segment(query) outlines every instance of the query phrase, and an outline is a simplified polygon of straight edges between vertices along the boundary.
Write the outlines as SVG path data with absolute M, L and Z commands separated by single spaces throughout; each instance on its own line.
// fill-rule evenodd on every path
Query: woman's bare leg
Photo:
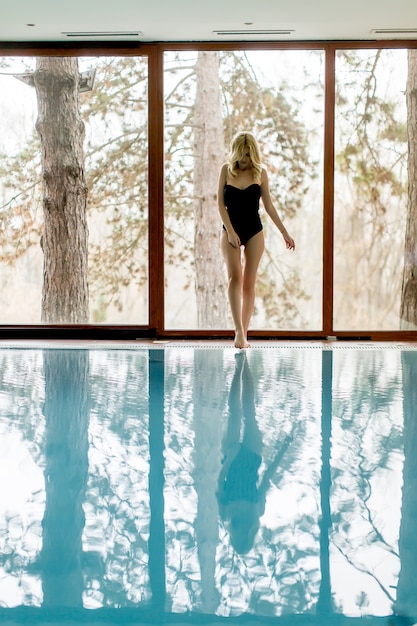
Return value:
M 258 268 L 264 249 L 264 234 L 262 230 L 248 241 L 245 248 L 245 261 L 243 273 L 242 296 L 242 324 L 245 336 L 247 336 L 249 325 L 254 310 L 255 294 L 255 286 Z
M 230 307 L 235 329 L 235 336 L 234 345 L 238 348 L 244 348 L 248 347 L 246 335 L 242 321 L 242 286 L 243 282 L 241 256 L 240 248 L 236 248 L 231 245 L 228 240 L 227 234 L 224 230 L 222 233 L 221 246 L 226 265 L 228 277 L 228 294 Z

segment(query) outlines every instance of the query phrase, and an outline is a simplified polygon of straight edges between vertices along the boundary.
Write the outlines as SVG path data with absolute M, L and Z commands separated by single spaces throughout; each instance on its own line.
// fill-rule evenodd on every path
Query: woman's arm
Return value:
M 227 234 L 229 243 L 233 246 L 238 248 L 241 244 L 240 240 L 231 223 L 230 218 L 228 212 L 224 203 L 224 188 L 226 184 L 227 176 L 227 168 L 228 166 L 227 163 L 222 166 L 219 177 L 218 190 L 217 196 L 218 202 L 218 207 L 220 215 L 222 222 L 225 227 Z
M 285 241 L 287 249 L 295 250 L 295 243 L 291 236 L 289 235 L 274 206 L 272 202 L 270 194 L 268 176 L 266 171 L 263 167 L 261 177 L 261 195 L 264 207 L 267 213 L 270 217 L 281 233 Z

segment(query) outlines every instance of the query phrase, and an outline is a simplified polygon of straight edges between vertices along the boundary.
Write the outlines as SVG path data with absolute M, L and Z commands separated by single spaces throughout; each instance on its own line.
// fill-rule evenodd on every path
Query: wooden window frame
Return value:
M 164 318 L 164 144 L 163 59 L 165 51 L 200 50 L 222 51 L 253 50 L 321 50 L 325 53 L 323 204 L 323 218 L 322 329 L 317 331 L 253 331 L 249 337 L 264 340 L 296 339 L 325 340 L 330 338 L 387 341 L 416 341 L 417 333 L 412 331 L 387 331 L 363 330 L 335 332 L 333 324 L 333 288 L 334 232 L 334 191 L 335 77 L 335 59 L 337 50 L 358 49 L 417 49 L 417 40 L 379 40 L 373 41 L 248 42 L 196 43 L 151 43 L 147 44 L 80 42 L 70 44 L 54 43 L 0 43 L 0 55 L 17 56 L 101 56 L 105 55 L 126 56 L 147 56 L 149 69 L 148 80 L 149 210 L 148 236 L 149 240 L 149 308 L 147 325 L 0 325 L 0 339 L 88 339 L 123 340 L 146 339 L 162 340 L 199 339 L 228 339 L 232 337 L 230 330 L 165 330 Z

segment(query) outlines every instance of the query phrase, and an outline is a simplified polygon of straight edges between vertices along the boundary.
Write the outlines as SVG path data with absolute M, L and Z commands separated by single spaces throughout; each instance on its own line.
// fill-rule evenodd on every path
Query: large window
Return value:
M 0 153 L 2 159 L 0 189 L 1 231 L 0 281 L 3 297 L 0 302 L 0 324 L 23 324 L 88 322 L 92 324 L 147 324 L 148 317 L 148 66 L 146 57 L 20 58 L 3 58 L 0 80 Z M 75 273 L 79 284 L 70 296 L 65 292 Z M 79 81 L 79 90 L 70 82 L 76 75 Z M 55 131 L 57 136 L 51 148 L 51 136 Z M 66 309 L 65 297 L 72 298 Z
M 336 161 L 335 174 L 334 325 L 337 330 L 369 329 L 374 330 L 400 330 L 399 322 L 407 205 L 407 117 L 406 100 L 407 50 L 371 49 L 338 51 L 336 59 L 336 92 L 337 96 L 335 133 Z
M 91 54 L 75 49 L 65 57 L 40 46 L 38 57 L 7 51 L 0 62 L 0 284 L 3 296 L 0 302 L 0 331 L 8 333 L 11 326 L 39 326 L 41 335 L 53 327 L 69 328 L 68 335 L 98 327 L 98 334 L 112 331 L 165 338 L 178 335 L 223 336 L 232 331 L 225 264 L 219 247 L 222 228 L 217 202 L 218 177 L 234 133 L 248 129 L 256 135 L 268 174 L 273 202 L 297 247 L 291 252 L 260 203 L 266 243 L 258 274 L 254 315 L 249 330 L 262 336 L 393 336 L 412 337 L 417 328 L 417 189 L 413 183 L 417 175 L 417 43 L 384 41 L 372 43 L 327 42 L 259 44 L 145 44 L 140 50 L 124 47 Z
M 165 319 L 166 329 L 223 329 L 232 325 L 227 304 L 225 267 L 220 252 L 221 225 L 216 199 L 219 170 L 227 157 L 228 147 L 233 134 L 241 130 L 252 130 L 258 138 L 265 166 L 268 170 L 273 201 L 287 228 L 296 241 L 296 254 L 288 253 L 280 234 L 266 214 L 261 213 L 265 231 L 266 247 L 260 268 L 253 328 L 263 330 L 320 330 L 322 323 L 322 249 L 324 82 L 324 52 L 299 50 L 212 52 L 167 52 L 164 57 L 165 101 Z

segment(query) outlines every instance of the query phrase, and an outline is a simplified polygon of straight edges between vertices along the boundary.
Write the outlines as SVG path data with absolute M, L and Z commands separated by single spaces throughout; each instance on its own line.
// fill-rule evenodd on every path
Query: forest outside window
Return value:
M 0 151 L 2 159 L 0 188 L 1 230 L 0 280 L 3 294 L 8 294 L 0 301 L 0 324 L 148 324 L 148 65 L 146 57 L 44 57 L 6 57 L 2 60 L 0 97 L 1 115 Z M 93 88 L 85 91 L 81 76 L 88 71 L 95 75 Z
M 226 158 L 230 139 L 239 130 L 250 130 L 257 136 L 270 180 L 271 195 L 278 211 L 296 242 L 296 255 L 288 254 L 279 232 L 263 211 L 266 246 L 260 267 L 252 329 L 262 330 L 320 330 L 322 326 L 322 265 L 323 198 L 324 50 L 249 50 L 245 51 L 188 51 L 166 52 L 164 58 L 165 106 L 165 323 L 166 329 L 232 329 L 227 299 L 227 280 L 220 248 L 221 225 L 216 199 L 219 171 Z
M 362 50 L 339 50 L 336 56 L 335 180 L 334 299 L 334 326 L 336 330 L 353 331 L 359 329 L 395 331 L 414 327 L 405 306 L 413 255 L 408 253 L 404 246 L 408 212 L 416 211 L 408 202 L 408 139 L 416 123 L 410 97 L 407 103 L 407 78 L 416 75 L 416 51 L 385 49 Z M 408 236 L 411 251 L 415 247 Z M 416 148 L 410 140 L 410 150 Z M 414 317 L 416 299 L 414 294 Z

